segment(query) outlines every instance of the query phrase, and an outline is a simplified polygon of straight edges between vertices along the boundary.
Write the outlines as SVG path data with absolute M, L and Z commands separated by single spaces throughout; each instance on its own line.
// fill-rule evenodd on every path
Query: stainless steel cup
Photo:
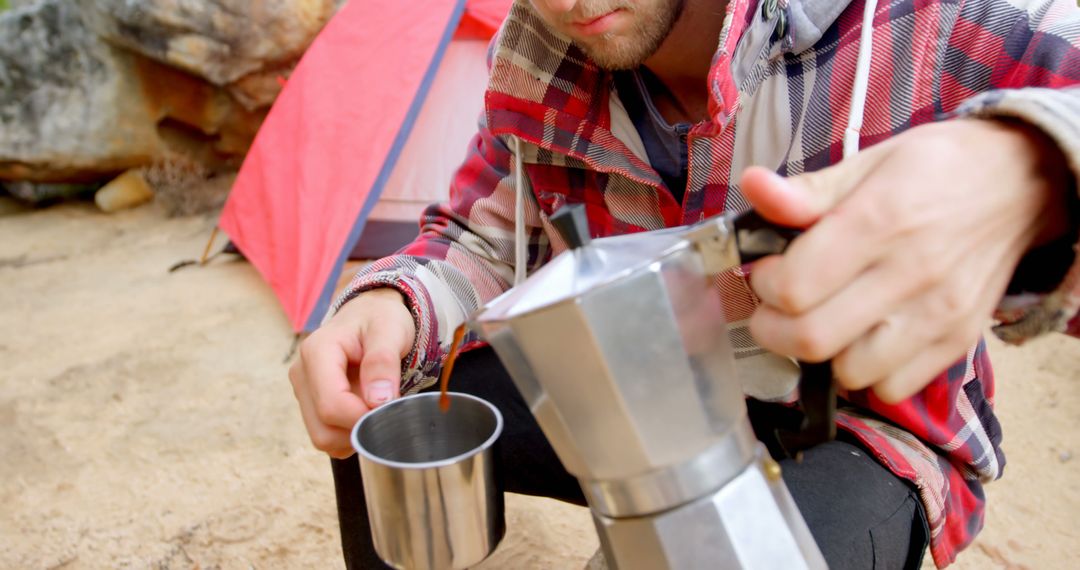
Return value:
M 496 457 L 498 439 L 503 427 L 503 417 L 492 404 L 468 394 L 449 393 L 451 404 L 447 413 L 440 410 L 436 392 L 403 397 L 366 414 L 354 427 L 351 436 L 352 445 L 358 453 L 372 533 L 377 554 L 388 564 L 398 569 L 462 569 L 478 564 L 494 550 L 505 533 L 503 489 Z

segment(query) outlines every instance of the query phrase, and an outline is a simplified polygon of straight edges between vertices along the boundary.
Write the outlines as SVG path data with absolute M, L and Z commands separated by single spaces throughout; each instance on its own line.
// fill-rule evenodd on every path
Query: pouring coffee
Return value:
M 779 475 L 779 467 L 753 436 L 720 302 L 712 287 L 713 276 L 724 270 L 783 249 L 797 231 L 772 226 L 754 214 L 716 216 L 696 225 L 590 240 L 582 210 L 569 209 L 551 218 L 570 247 L 522 283 L 488 303 L 469 323 L 493 347 L 567 470 L 577 478 L 587 498 L 609 566 L 620 569 L 713 568 L 720 559 L 737 568 L 826 568 L 825 562 Z M 801 385 L 808 421 L 803 430 L 782 439 L 790 453 L 831 438 L 834 433 L 831 371 L 827 365 L 804 367 Z

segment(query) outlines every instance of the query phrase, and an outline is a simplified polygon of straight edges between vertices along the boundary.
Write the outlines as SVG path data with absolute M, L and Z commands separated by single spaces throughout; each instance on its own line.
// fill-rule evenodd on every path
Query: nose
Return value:
M 535 3 L 542 5 L 546 12 L 554 14 L 562 14 L 567 13 L 574 9 L 579 0 L 534 0 Z

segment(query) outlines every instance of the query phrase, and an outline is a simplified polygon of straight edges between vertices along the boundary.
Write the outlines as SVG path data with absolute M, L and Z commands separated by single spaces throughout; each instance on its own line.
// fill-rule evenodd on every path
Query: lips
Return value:
M 572 25 L 575 30 L 584 35 L 597 35 L 605 33 L 611 29 L 617 21 L 623 10 L 615 10 L 597 17 L 586 20 L 575 22 Z

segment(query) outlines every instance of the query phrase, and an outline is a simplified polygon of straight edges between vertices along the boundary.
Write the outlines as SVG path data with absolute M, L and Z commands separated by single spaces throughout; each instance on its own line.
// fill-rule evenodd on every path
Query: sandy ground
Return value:
M 0 218 L 0 554 L 0 568 L 341 568 L 331 481 L 326 458 L 310 448 L 291 394 L 284 360 L 294 336 L 269 289 L 249 263 L 219 257 L 211 265 L 167 272 L 176 261 L 198 256 L 216 220 L 213 216 L 166 219 L 155 204 L 113 215 L 100 214 L 89 204 L 70 204 Z M 1080 558 L 1080 456 L 1080 341 L 1053 336 L 1020 348 L 991 345 L 998 366 L 999 404 L 1009 458 L 1006 478 L 988 487 L 990 510 L 985 529 L 974 546 L 961 555 L 957 568 L 1069 568 Z M 509 537 L 483 568 L 582 568 L 598 545 L 586 510 L 513 495 L 508 500 Z

